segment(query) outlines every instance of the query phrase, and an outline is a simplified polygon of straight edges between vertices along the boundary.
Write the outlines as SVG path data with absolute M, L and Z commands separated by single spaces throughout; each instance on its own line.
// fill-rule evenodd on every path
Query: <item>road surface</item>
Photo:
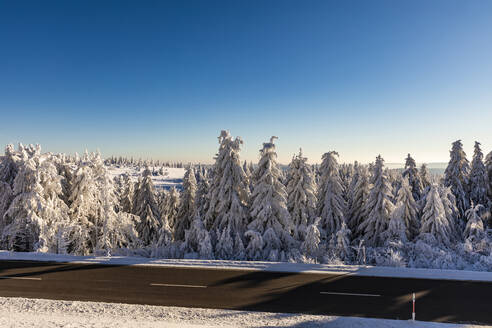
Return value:
M 492 324 L 492 283 L 482 282 L 376 277 L 320 273 L 295 273 L 242 270 L 229 270 L 209 268 L 182 268 L 159 266 L 136 266 L 25 261 L 0 261 L 0 296 L 125 303 L 260 311 L 317 314 L 398 319 L 410 319 L 412 310 L 412 293 L 416 293 L 416 320 L 460 323 L 460 322 Z

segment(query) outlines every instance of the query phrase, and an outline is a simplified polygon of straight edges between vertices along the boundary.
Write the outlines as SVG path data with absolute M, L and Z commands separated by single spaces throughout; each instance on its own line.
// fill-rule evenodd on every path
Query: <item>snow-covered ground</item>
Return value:
M 163 170 L 165 174 L 159 174 L 160 167 L 150 167 L 150 170 L 156 173 L 151 178 L 155 188 L 160 190 L 164 189 L 168 189 L 172 187 L 181 188 L 182 183 L 185 170 L 184 168 L 173 168 L 165 167 Z M 114 177 L 123 174 L 128 174 L 133 182 L 137 181 L 139 176 L 140 176 L 145 168 L 138 169 L 135 167 L 123 166 L 119 167 L 115 166 L 107 166 L 108 170 L 110 174 Z
M 459 328 L 486 327 L 473 325 L 433 323 L 428 322 L 345 317 L 241 311 L 175 307 L 168 307 L 144 305 L 119 304 L 94 302 L 66 301 L 0 297 L 0 327 L 7 328 L 12 327 L 50 327 L 91 328 L 114 327 L 120 328 L 189 327 L 193 328 L 202 327 L 295 327 L 360 328 L 364 327 L 379 328 Z
M 256 270 L 282 272 L 317 273 L 321 274 L 324 273 L 365 276 L 411 278 L 449 280 L 478 281 L 483 281 L 492 282 L 492 272 L 457 270 L 422 269 L 412 268 L 371 266 L 318 264 L 277 262 L 249 261 L 207 260 L 177 259 L 161 259 L 132 256 L 78 256 L 42 253 L 30 252 L 20 252 L 0 251 L 0 260 L 20 260 L 43 261 L 108 264 L 109 265 L 136 265 L 182 267 L 208 268 L 236 270 Z

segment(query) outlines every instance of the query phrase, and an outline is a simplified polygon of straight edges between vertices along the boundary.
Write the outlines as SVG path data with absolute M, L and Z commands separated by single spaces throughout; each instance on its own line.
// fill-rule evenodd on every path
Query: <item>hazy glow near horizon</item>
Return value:
M 288 163 L 301 146 L 311 163 L 319 162 L 324 151 L 338 150 L 341 162 L 371 162 L 380 153 L 387 162 L 402 162 L 409 152 L 417 162 L 447 162 L 452 141 L 461 139 L 471 159 L 474 140 L 480 141 L 485 154 L 492 149 L 492 1 L 347 1 L 199 1 L 193 2 L 171 1 L 38 1 L 4 2 L 0 5 L 0 110 L 2 116 L 1 143 L 40 143 L 46 151 L 69 153 L 100 149 L 104 156 L 119 155 L 189 162 L 213 162 L 220 130 L 225 129 L 245 140 L 241 158 L 256 162 L 261 144 L 274 135 L 278 136 L 277 146 L 280 163 Z

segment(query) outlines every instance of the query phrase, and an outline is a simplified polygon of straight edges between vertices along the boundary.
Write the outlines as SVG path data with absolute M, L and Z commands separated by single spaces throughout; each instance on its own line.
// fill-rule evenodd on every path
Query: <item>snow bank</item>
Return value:
M 295 327 L 342 328 L 366 327 L 379 328 L 408 328 L 412 327 L 427 328 L 471 328 L 479 326 L 393 320 L 327 316 L 273 313 L 174 307 L 165 307 L 144 305 L 117 304 L 96 302 L 62 301 L 19 298 L 8 298 L 0 297 L 0 327 L 61 327 L 82 328 L 86 327 L 97 328 L 107 327 L 126 328 L 182 327 Z
M 481 281 L 492 282 L 492 272 L 488 272 L 457 270 L 445 270 L 372 266 L 340 265 L 275 262 L 246 261 L 208 260 L 176 259 L 159 259 L 131 256 L 127 257 L 121 256 L 75 256 L 32 252 L 28 253 L 0 251 L 0 260 L 18 260 L 81 263 L 116 265 L 133 265 L 179 267 L 205 268 L 235 270 L 252 270 L 278 272 L 311 273 L 316 274 L 337 274 L 363 276 L 387 277 L 468 281 Z

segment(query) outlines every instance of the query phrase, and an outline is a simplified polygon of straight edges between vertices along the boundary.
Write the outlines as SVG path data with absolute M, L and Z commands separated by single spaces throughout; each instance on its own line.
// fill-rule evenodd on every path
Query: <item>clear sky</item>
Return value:
M 242 158 L 256 162 L 261 144 L 272 135 L 278 136 L 279 161 L 287 163 L 300 146 L 312 162 L 319 162 L 323 152 L 337 150 L 342 161 L 372 161 L 379 152 L 389 162 L 401 162 L 409 151 L 418 162 L 447 161 L 451 142 L 461 138 L 470 158 L 474 140 L 481 141 L 485 152 L 492 150 L 492 0 L 359 1 L 230 1 L 22 1 L 0 1 L 0 143 L 40 143 L 45 151 L 68 152 L 100 149 L 104 156 L 119 155 L 175 160 L 212 162 L 221 128 L 244 139 Z

